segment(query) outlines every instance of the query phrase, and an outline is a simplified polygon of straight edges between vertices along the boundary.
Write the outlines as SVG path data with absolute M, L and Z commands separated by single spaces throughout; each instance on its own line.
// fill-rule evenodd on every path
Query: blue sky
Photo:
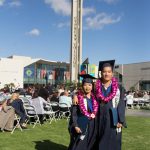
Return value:
M 99 60 L 116 59 L 116 63 L 129 63 L 150 61 L 150 0 L 84 0 L 83 30 L 83 60 L 87 57 L 89 57 L 91 63 L 98 64 Z M 14 54 L 19 55 L 30 56 L 34 58 L 40 58 L 58 61 L 69 61 L 70 51 L 70 0 L 0 0 L 0 57 L 6 57 Z

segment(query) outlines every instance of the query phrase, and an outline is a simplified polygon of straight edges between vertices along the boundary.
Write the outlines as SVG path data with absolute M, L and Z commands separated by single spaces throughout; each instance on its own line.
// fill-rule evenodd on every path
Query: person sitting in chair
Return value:
M 35 108 L 37 114 L 38 114 L 41 124 L 45 123 L 44 122 L 44 119 L 43 121 L 45 112 L 44 108 L 47 104 L 47 101 L 43 98 L 39 96 L 38 97 L 38 93 L 36 90 L 35 93 L 33 95 L 32 99 L 30 100 L 31 106 L 32 104 Z
M 7 97 L 4 95 L 0 95 L 0 127 L 1 131 L 12 131 L 14 125 L 15 111 L 13 108 L 14 107 L 8 106 L 7 105 Z
M 70 109 L 72 105 L 72 101 L 71 97 L 68 96 L 68 91 L 64 91 L 63 95 L 59 97 L 59 106 L 65 111 L 66 110 L 67 112 L 68 108 Z
M 8 100 L 8 105 L 12 106 L 15 110 L 16 114 L 20 116 L 21 117 L 20 122 L 22 128 L 27 128 L 26 121 L 28 118 L 24 108 L 23 103 L 21 99 L 19 99 L 19 94 L 20 93 L 14 92 L 11 97 L 9 101 Z

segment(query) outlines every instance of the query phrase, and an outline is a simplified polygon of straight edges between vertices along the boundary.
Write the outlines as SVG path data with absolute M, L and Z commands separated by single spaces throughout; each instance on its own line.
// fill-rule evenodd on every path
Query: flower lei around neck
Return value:
M 102 91 L 102 85 L 101 80 L 97 80 L 96 85 L 96 94 L 97 92 L 96 97 L 98 98 L 102 101 L 106 103 L 113 99 L 115 96 L 117 92 L 118 88 L 118 83 L 116 79 L 114 78 L 112 78 L 112 92 L 106 97 L 103 96 Z
M 94 95 L 93 94 L 92 92 L 91 95 L 91 96 L 93 108 L 93 112 L 91 113 L 88 112 L 85 106 L 84 101 L 84 95 L 80 90 L 78 93 L 78 97 L 77 95 L 78 99 L 78 103 L 82 113 L 86 116 L 91 119 L 91 118 L 95 118 L 96 114 L 98 110 L 98 104 L 96 100 Z

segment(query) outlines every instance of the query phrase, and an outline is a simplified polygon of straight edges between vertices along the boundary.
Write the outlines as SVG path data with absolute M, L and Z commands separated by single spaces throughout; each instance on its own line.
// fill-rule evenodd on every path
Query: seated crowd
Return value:
M 135 91 L 131 92 L 133 91 L 128 91 L 127 93 L 126 91 L 125 98 L 126 107 L 131 106 L 129 107 L 133 108 L 133 105 L 134 103 L 138 105 L 140 103 L 144 103 L 142 104 L 147 103 L 149 106 L 150 104 L 150 91 L 143 91 L 145 92 L 141 91 Z
M 41 124 L 45 123 L 44 122 L 44 118 L 46 118 L 46 112 L 49 111 L 49 107 L 47 106 L 50 106 L 55 103 L 55 106 L 58 105 L 57 108 L 58 106 L 59 111 L 70 111 L 70 109 L 72 105 L 72 97 L 68 94 L 70 94 L 69 91 L 65 90 L 66 89 L 62 87 L 57 90 L 53 90 L 49 87 L 43 86 L 39 88 L 38 86 L 38 88 L 34 86 L 35 87 L 29 87 L 20 91 L 17 90 L 11 93 L 8 91 L 2 91 L 1 89 L 0 96 L 0 127 L 1 131 L 12 131 L 14 127 L 15 121 L 15 115 L 19 117 L 20 117 L 20 124 L 21 128 L 26 129 L 27 127 L 27 123 L 29 119 L 28 114 L 28 113 L 25 106 L 27 104 L 25 103 L 23 98 L 27 98 L 28 101 L 29 105 L 33 106 L 35 109 L 36 113 L 38 116 Z M 56 108 L 57 107 L 54 107 L 54 112 Z M 29 98 L 26 97 L 31 97 Z M 53 112 L 53 107 L 52 110 Z

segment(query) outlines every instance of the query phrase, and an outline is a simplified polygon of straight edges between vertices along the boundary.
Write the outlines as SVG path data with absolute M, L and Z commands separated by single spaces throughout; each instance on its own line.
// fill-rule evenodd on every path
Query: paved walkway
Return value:
M 127 109 L 126 112 L 126 116 L 135 116 L 146 117 L 150 117 L 150 110 L 137 110 L 133 109 L 135 110 L 131 109 Z

